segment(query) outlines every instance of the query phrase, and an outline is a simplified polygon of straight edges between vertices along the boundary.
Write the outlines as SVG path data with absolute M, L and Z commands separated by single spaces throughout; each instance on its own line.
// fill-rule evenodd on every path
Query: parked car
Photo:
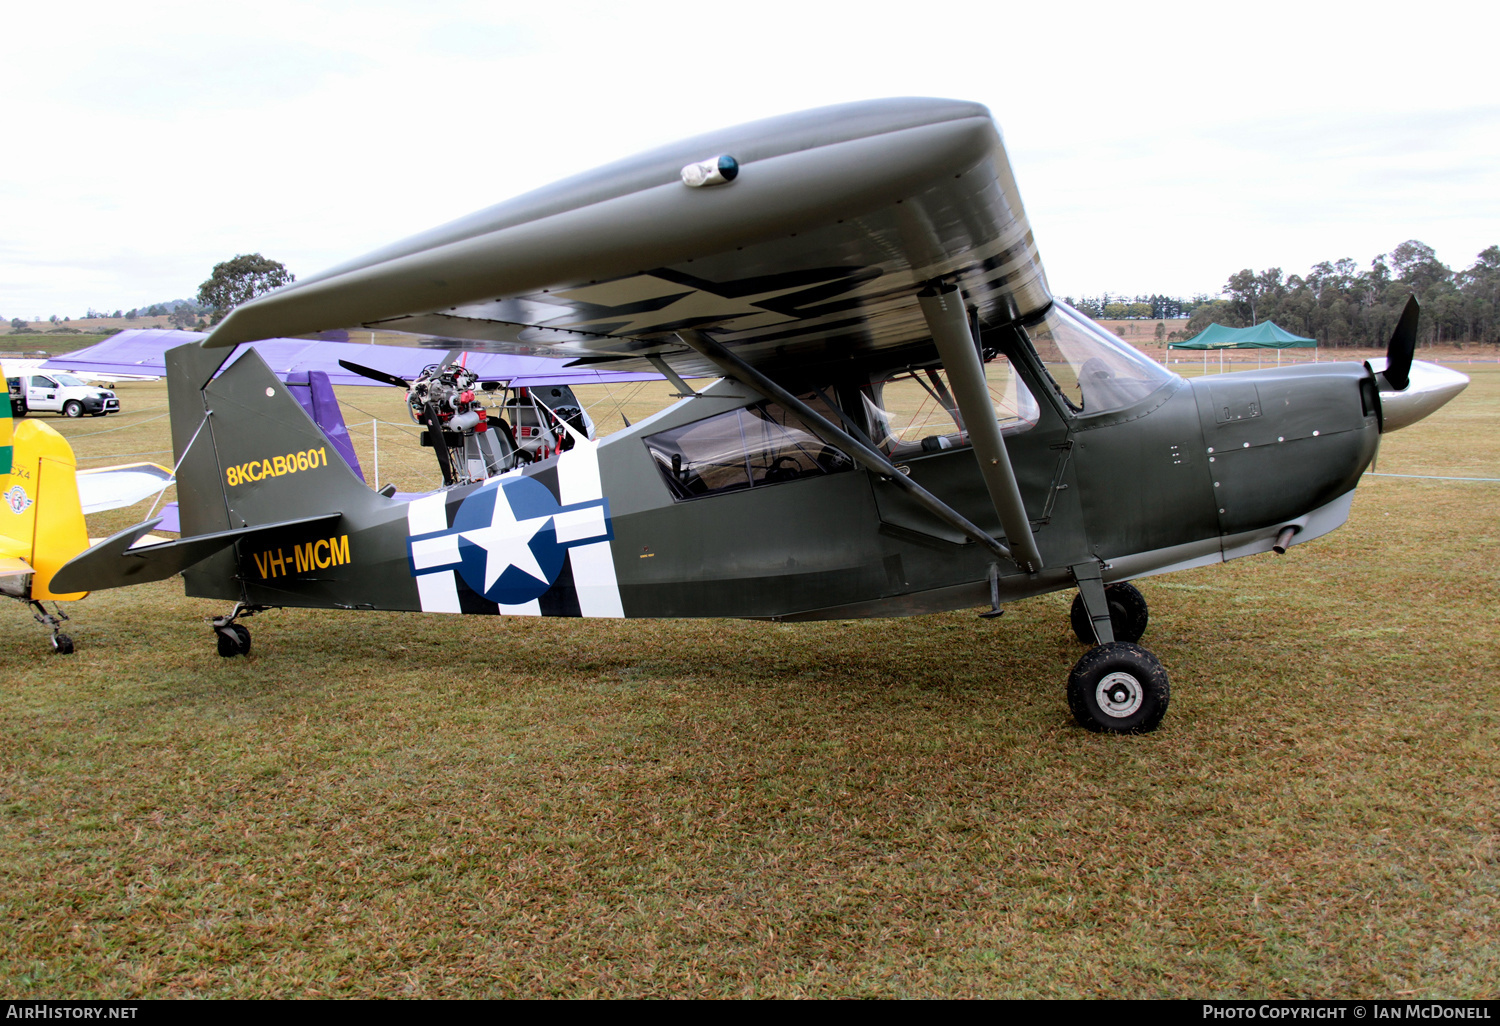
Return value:
M 66 373 L 29 373 L 7 378 L 13 417 L 25 416 L 29 412 L 48 411 L 72 418 L 84 415 L 101 416 L 120 411 L 120 403 L 114 391 L 93 386 L 74 375 Z

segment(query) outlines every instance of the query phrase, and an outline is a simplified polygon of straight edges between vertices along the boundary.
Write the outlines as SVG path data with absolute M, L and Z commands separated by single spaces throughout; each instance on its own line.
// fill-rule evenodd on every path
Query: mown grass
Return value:
M 1017 604 L 998 622 L 959 613 L 913 619 L 790 625 L 720 621 L 591 622 L 281 611 L 253 619 L 254 655 L 221 661 L 202 619 L 220 607 L 184 597 L 175 581 L 94 595 L 73 608 L 78 654 L 54 659 L 21 607 L 7 603 L 0 647 L 0 973 L 11 997 L 362 996 L 1496 996 L 1500 980 L 1496 665 L 1500 485 L 1375 477 L 1364 480 L 1347 527 L 1281 558 L 1266 556 L 1143 582 L 1154 618 L 1146 640 L 1172 673 L 1172 709 L 1158 733 L 1133 739 L 1092 736 L 1072 726 L 1061 685 L 1081 650 L 1066 625 L 1068 594 Z M 1438 416 L 1384 440 L 1381 472 L 1500 477 L 1500 371 L 1474 368 L 1472 387 Z M 166 426 L 141 410 L 139 431 L 82 437 L 116 419 L 61 424 L 81 452 L 149 450 Z M 395 389 L 354 395 L 361 408 L 401 398 Z

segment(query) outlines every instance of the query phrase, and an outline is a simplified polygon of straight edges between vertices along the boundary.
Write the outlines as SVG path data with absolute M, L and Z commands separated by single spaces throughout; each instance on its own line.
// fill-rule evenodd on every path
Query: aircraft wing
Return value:
M 366 344 L 350 339 L 347 331 L 338 331 L 317 339 L 273 338 L 252 342 L 240 350 L 255 348 L 281 380 L 306 380 L 310 371 L 323 371 L 334 385 L 371 385 L 370 379 L 343 369 L 339 360 L 370 366 L 409 380 L 419 376 L 424 367 L 442 359 L 456 345 L 448 340 L 436 340 L 428 348 Z M 88 379 L 115 380 L 166 376 L 166 351 L 179 345 L 202 342 L 207 336 L 203 333 L 163 329 L 128 329 L 89 347 L 39 363 L 40 370 L 72 371 Z M 661 378 L 657 371 L 628 374 L 615 371 L 566 366 L 566 361 L 533 356 L 490 353 L 471 353 L 466 364 L 483 380 L 505 381 L 517 386 L 601 384 Z
M 985 107 L 954 100 L 892 99 L 836 106 L 756 122 L 677 143 L 564 181 L 463 218 L 268 294 L 237 308 L 203 343 L 208 347 L 357 326 L 398 330 L 457 340 L 469 350 L 572 357 L 602 367 L 649 371 L 644 355 L 667 354 L 680 372 L 717 374 L 713 366 L 676 340 L 676 330 L 704 329 L 752 365 L 808 364 L 886 352 L 895 365 L 931 344 L 915 293 L 934 278 L 956 283 L 984 321 L 1004 321 L 1045 308 L 1051 296 L 999 133 Z M 727 154 L 737 162 L 738 174 L 722 184 L 691 187 L 684 168 Z

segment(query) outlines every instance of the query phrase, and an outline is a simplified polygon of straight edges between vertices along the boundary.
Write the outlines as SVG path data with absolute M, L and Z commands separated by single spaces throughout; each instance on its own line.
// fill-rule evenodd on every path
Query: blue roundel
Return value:
M 454 517 L 453 530 L 459 533 L 460 575 L 473 591 L 500 605 L 519 605 L 540 597 L 549 590 L 561 571 L 565 557 L 565 548 L 558 544 L 552 516 L 560 511 L 560 507 L 547 487 L 529 478 L 491 481 L 465 498 Z

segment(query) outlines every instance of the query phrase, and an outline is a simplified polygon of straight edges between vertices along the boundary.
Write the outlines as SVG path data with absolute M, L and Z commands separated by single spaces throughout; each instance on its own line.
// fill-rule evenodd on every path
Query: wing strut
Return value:
M 1008 548 L 898 470 L 885 455 L 841 429 L 780 385 L 736 356 L 719 343 L 700 331 L 690 329 L 677 332 L 679 339 L 714 364 L 725 373 L 795 413 L 814 434 L 827 444 L 841 450 L 873 473 L 907 491 L 917 502 L 940 519 L 1001 557 L 1014 562 L 1015 558 Z
M 990 396 L 979 354 L 970 330 L 961 294 L 955 285 L 947 284 L 925 288 L 917 298 L 948 376 L 987 489 L 1020 569 L 1036 574 L 1043 566 Z

